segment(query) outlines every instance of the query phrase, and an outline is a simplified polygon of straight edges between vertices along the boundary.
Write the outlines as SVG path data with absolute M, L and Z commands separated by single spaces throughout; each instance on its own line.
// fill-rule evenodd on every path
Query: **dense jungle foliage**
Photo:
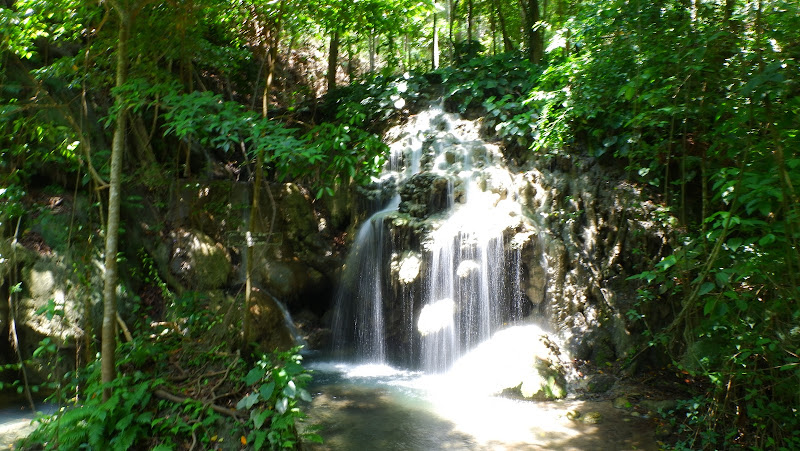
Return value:
M 130 184 L 140 184 L 156 196 L 167 196 L 172 182 L 213 173 L 210 161 L 226 161 L 230 176 L 253 181 L 255 198 L 263 181 L 296 180 L 321 199 L 352 183 L 365 183 L 379 171 L 388 151 L 378 135 L 383 125 L 408 113 L 425 96 L 443 95 L 452 109 L 482 115 L 517 163 L 538 154 L 568 161 L 587 156 L 626 170 L 632 181 L 648 187 L 671 214 L 655 219 L 670 224 L 675 233 L 673 254 L 640 270 L 640 303 L 666 302 L 675 307 L 671 324 L 655 324 L 635 309 L 626 313 L 645 325 L 651 344 L 691 383 L 696 395 L 667 416 L 679 429 L 678 449 L 800 449 L 800 166 L 800 3 L 788 0 L 558 0 L 366 1 L 204 0 L 7 0 L 0 2 L 0 131 L 0 231 L 4 240 L 16 240 L 28 221 L 29 194 L 46 186 L 92 193 L 94 219 L 105 230 L 117 231 L 113 209 Z M 145 324 L 131 324 L 131 338 L 51 386 L 64 411 L 45 420 L 29 442 L 68 450 L 81 443 L 99 449 L 213 447 L 232 442 L 277 448 L 296 447 L 294 420 L 303 416 L 296 402 L 309 396 L 302 387 L 307 378 L 295 351 L 271 356 L 238 355 L 204 340 L 215 320 L 202 315 L 202 300 L 169 293 L 171 318 L 194 318 L 187 341 L 153 331 Z M 190 372 L 177 382 L 154 355 L 173 354 Z M 93 352 L 120 340 L 113 320 L 91 345 Z M 247 343 L 247 318 L 231 333 L 232 339 Z M 136 256 L 142 277 L 151 275 L 146 256 Z M 113 294 L 107 299 L 106 314 L 115 315 Z M 107 240 L 106 255 L 116 256 L 116 246 Z M 203 388 L 189 387 L 209 372 Z M 41 355 L 50 355 L 52 344 L 42 343 Z M 9 281 L 8 303 L 18 287 Z

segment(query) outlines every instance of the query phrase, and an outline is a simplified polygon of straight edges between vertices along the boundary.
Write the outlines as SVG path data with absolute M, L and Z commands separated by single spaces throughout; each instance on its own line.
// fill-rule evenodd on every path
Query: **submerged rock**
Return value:
M 632 403 L 630 401 L 627 397 L 623 396 L 622 396 L 615 398 L 613 401 L 613 407 L 619 409 L 629 409 L 633 407 Z

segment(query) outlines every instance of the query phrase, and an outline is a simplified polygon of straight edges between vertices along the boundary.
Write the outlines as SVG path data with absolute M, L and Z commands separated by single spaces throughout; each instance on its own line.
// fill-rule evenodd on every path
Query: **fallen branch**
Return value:
M 153 393 L 160 398 L 177 403 L 182 403 L 188 400 L 199 402 L 201 402 L 188 397 L 181 396 L 173 394 L 162 389 L 158 389 Z M 241 420 L 243 413 L 237 410 L 228 408 L 214 404 L 208 403 L 209 404 L 203 403 L 209 407 L 214 411 L 218 413 L 230 416 L 237 420 Z

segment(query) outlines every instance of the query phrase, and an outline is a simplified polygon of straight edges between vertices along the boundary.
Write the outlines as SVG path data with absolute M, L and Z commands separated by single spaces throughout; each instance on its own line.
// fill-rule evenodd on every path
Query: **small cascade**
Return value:
M 335 305 L 334 341 L 339 351 L 350 350 L 357 359 L 377 363 L 399 361 L 434 372 L 445 372 L 460 357 L 487 339 L 501 326 L 522 319 L 526 300 L 519 285 L 522 269 L 520 253 L 513 242 L 521 223 L 520 207 L 511 197 L 511 179 L 497 147 L 480 139 L 480 124 L 444 112 L 440 106 L 432 106 L 386 134 L 392 154 L 381 178 L 398 186 L 398 193 L 389 206 L 370 217 L 360 228 L 345 266 Z
M 384 280 L 382 266 L 384 261 L 385 249 L 383 218 L 390 212 L 394 210 L 395 206 L 374 214 L 359 228 L 353 249 L 346 261 L 344 277 L 336 296 L 333 329 L 333 339 L 338 354 L 352 354 L 363 360 L 374 363 L 383 363 L 386 359 L 385 349 L 383 311 Z

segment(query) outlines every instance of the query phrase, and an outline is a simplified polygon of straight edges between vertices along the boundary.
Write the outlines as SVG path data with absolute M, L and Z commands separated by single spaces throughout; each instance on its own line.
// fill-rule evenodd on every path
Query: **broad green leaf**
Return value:
M 264 377 L 265 373 L 263 369 L 259 368 L 252 368 L 248 373 L 245 378 L 245 383 L 248 385 L 254 385 Z
M 283 414 L 287 411 L 288 407 L 288 398 L 283 397 L 278 400 L 278 401 L 275 406 L 276 410 L 281 414 Z
M 290 380 L 284 388 L 282 392 L 285 397 L 289 398 L 294 398 L 296 394 L 296 386 L 294 382 Z
M 770 244 L 776 241 L 776 239 L 775 235 L 770 233 L 759 239 L 758 244 L 761 246 L 765 246 Z
M 674 254 L 668 256 L 664 258 L 657 264 L 656 263 L 656 267 L 662 270 L 664 270 L 668 269 L 677 263 L 677 259 L 675 255 Z
M 254 427 L 259 430 L 261 427 L 270 416 L 273 412 L 270 410 L 262 410 L 258 412 L 252 412 L 251 417 L 254 423 Z
M 246 396 L 241 400 L 237 404 L 237 409 L 249 409 L 259 401 L 259 395 L 256 391 Z
M 264 384 L 260 387 L 259 391 L 260 397 L 261 395 L 262 400 L 267 400 L 271 397 L 275 387 L 275 383 L 274 381 L 270 381 L 270 382 Z
M 706 301 L 706 302 L 704 306 L 704 311 L 703 309 L 704 316 L 710 316 L 712 312 L 713 312 L 716 305 L 717 301 L 715 298 L 711 298 Z
M 710 282 L 705 282 L 707 283 L 703 283 L 699 290 L 698 295 L 702 296 L 710 292 L 715 288 L 715 284 L 714 284 Z
M 738 237 L 732 237 L 734 238 L 730 238 L 727 242 L 728 247 L 732 250 L 730 251 L 736 251 L 741 245 L 743 241 L 742 238 Z

